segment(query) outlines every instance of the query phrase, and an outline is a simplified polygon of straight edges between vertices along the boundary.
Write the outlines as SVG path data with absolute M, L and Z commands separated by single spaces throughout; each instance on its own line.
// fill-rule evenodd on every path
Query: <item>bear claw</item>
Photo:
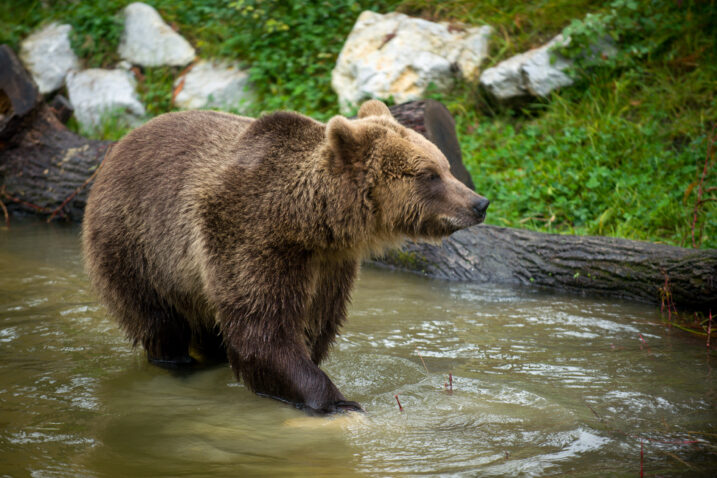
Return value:
M 349 412 L 365 412 L 365 411 L 360 404 L 354 401 L 349 401 L 344 400 L 340 401 L 336 401 L 334 405 L 336 409 L 336 412 L 344 413 Z
M 364 410 L 358 402 L 344 400 L 340 400 L 319 408 L 315 408 L 305 404 L 297 407 L 302 409 L 310 416 L 323 416 L 337 413 L 360 412 L 365 412 Z

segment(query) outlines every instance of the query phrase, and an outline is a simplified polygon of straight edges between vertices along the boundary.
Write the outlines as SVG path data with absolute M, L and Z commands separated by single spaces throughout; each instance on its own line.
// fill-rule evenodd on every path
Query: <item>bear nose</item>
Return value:
M 476 215 L 480 217 L 484 217 L 487 209 L 491 201 L 483 197 L 481 197 L 472 203 L 472 208 Z

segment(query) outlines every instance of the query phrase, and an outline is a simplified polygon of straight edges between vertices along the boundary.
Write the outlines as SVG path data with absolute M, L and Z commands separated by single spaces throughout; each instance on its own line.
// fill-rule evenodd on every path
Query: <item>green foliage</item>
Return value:
M 175 79 L 181 72 L 180 68 L 174 67 L 156 67 L 154 68 L 146 68 L 139 81 L 137 89 L 142 103 L 146 105 L 146 109 L 149 116 L 155 116 L 173 110 L 172 99 L 174 89 L 173 84 Z
M 6 43 L 17 50 L 20 40 L 34 30 L 47 23 L 54 21 L 71 24 L 73 28 L 71 40 L 75 53 L 84 60 L 88 67 L 109 66 L 118 60 L 116 52 L 122 29 L 122 22 L 118 14 L 121 9 L 131 2 L 126 0 L 109 0 L 102 2 L 90 2 L 67 0 L 55 0 L 51 2 L 19 0 L 6 0 L 0 10 L 0 43 Z
M 478 189 L 492 200 L 489 222 L 504 225 L 538 228 L 553 232 L 612 235 L 637 239 L 654 239 L 685 245 L 689 234 L 689 206 L 683 203 L 684 188 L 693 181 L 696 171 L 695 165 L 704 154 L 705 137 L 697 137 L 681 149 L 665 148 L 660 138 L 660 119 L 639 125 L 619 115 L 604 115 L 598 118 L 574 115 L 570 108 L 576 106 L 561 98 L 562 107 L 549 111 L 541 121 L 524 120 L 520 121 L 507 117 L 494 118 L 491 122 L 482 122 L 475 116 L 460 116 L 459 128 L 466 157 L 475 158 L 467 162 Z M 590 108 L 589 99 L 580 107 Z
M 88 129 L 81 127 L 73 116 L 68 123 L 68 128 L 86 137 L 117 141 L 134 128 L 138 124 L 130 124 L 122 114 L 122 109 L 105 113 L 101 118 L 99 126 L 95 128 Z
M 337 112 L 336 96 L 330 88 L 331 72 L 345 39 L 361 11 L 368 9 L 387 11 L 397 2 L 383 1 L 375 2 L 344 0 L 318 1 L 246 0 L 235 0 L 228 3 L 235 13 L 236 33 L 223 45 L 220 55 L 239 50 L 250 67 L 250 75 L 260 98 L 260 108 L 264 110 L 287 109 L 299 110 L 320 119 L 326 119 Z
M 523 111 L 488 111 L 473 85 L 463 85 L 449 95 L 437 95 L 454 114 L 465 161 L 479 191 L 492 199 L 488 223 L 556 232 L 611 235 L 691 246 L 692 213 L 697 199 L 698 181 L 704 167 L 710 129 L 717 121 L 717 24 L 715 2 L 641 2 L 618 0 L 602 7 L 595 4 L 593 13 L 585 16 L 586 9 L 563 31 L 572 38 L 564 53 L 576 60 L 575 73 L 580 80 L 576 86 L 553 94 L 548 101 L 530 105 Z M 717 247 L 717 208 L 714 201 L 707 201 L 698 209 L 697 240 L 704 247 Z M 491 23 L 503 34 L 511 30 L 518 40 L 504 40 L 504 44 L 524 42 L 522 33 L 508 15 Z M 608 37 L 614 40 L 618 54 L 608 57 L 591 54 L 590 46 Z M 716 171 L 712 160 L 704 186 L 714 186 Z M 474 24 L 483 19 L 466 16 L 460 19 Z M 506 50 L 493 60 L 501 60 L 509 56 Z M 543 41 L 561 31 L 556 28 Z
M 640 68 L 644 62 L 662 56 L 672 60 L 679 52 L 672 49 L 675 42 L 681 42 L 691 49 L 698 48 L 703 50 L 714 45 L 713 41 L 717 32 L 717 9 L 706 2 L 683 2 L 623 0 L 613 0 L 604 11 L 588 14 L 583 18 L 576 18 L 563 30 L 563 34 L 571 39 L 570 44 L 563 47 L 560 51 L 566 56 L 575 59 L 578 66 L 584 74 L 589 74 L 592 67 L 623 68 Z M 585 54 L 595 45 L 609 39 L 620 45 L 614 55 Z M 689 36 L 687 42 L 683 41 L 683 36 Z M 695 35 L 699 31 L 703 31 L 704 35 Z M 693 43 L 696 38 L 699 44 Z
M 89 66 L 107 66 L 118 61 L 117 51 L 123 27 L 123 22 L 118 14 L 107 15 L 107 11 L 89 3 L 80 2 L 73 10 L 70 21 L 73 27 L 71 41 L 73 49 L 78 56 L 86 61 Z

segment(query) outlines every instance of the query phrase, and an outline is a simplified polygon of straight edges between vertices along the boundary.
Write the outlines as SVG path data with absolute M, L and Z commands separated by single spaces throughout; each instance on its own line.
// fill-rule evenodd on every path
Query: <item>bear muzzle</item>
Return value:
M 490 205 L 490 201 L 486 198 L 480 196 L 471 204 L 471 209 L 474 214 L 478 220 L 477 224 L 482 223 L 486 216 L 486 212 L 489 205 Z

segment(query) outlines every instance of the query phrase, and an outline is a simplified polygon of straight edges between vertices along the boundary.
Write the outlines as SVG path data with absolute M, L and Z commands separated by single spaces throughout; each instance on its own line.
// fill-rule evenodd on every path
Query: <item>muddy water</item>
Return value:
M 460 476 L 639 475 L 641 440 L 645 475 L 714 476 L 717 469 L 716 357 L 692 339 L 662 326 L 655 308 L 615 301 L 593 300 L 500 287 L 441 282 L 368 268 L 362 270 L 347 326 L 325 368 L 348 398 L 362 402 L 368 413 L 324 419 L 307 417 L 289 406 L 253 395 L 235 381 L 227 365 L 180 376 L 148 365 L 141 351 L 131 349 L 90 292 L 81 267 L 77 228 L 15 223 L 11 230 L 0 229 L 0 476 L 342 476 L 455 475 Z M 450 372 L 453 376 L 453 393 L 444 390 Z M 405 411 L 400 413 L 393 395 L 398 394 Z

